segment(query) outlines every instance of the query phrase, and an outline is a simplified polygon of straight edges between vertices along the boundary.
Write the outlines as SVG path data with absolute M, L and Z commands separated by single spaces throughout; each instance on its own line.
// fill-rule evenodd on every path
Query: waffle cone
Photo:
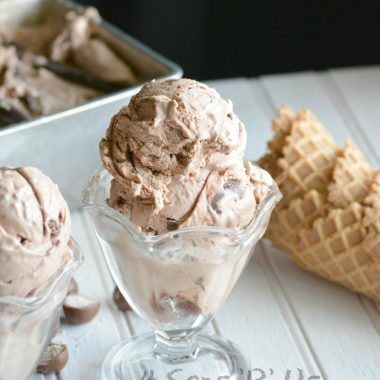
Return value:
M 312 190 L 300 198 L 295 198 L 284 208 L 275 209 L 272 215 L 270 224 L 268 225 L 267 236 L 271 241 L 274 246 L 288 253 L 291 253 L 298 240 L 298 234 L 301 229 L 311 227 L 314 220 L 325 215 L 327 211 L 326 196 L 316 190 Z
M 346 140 L 344 148 L 339 151 L 335 164 L 332 176 L 332 181 L 329 185 L 328 190 L 328 200 L 334 207 L 345 207 L 354 202 L 361 202 L 368 196 L 372 179 L 373 168 L 355 144 L 353 144 L 350 140 Z
M 258 165 L 268 171 L 274 177 L 279 173 L 279 169 L 277 165 L 277 160 L 282 156 L 282 150 L 286 136 L 289 135 L 292 121 L 293 121 L 296 115 L 294 111 L 287 105 L 285 105 L 278 109 L 277 117 L 272 120 L 272 129 L 275 133 L 272 139 L 268 142 L 268 146 L 269 152 L 265 155 L 258 161 Z
M 363 221 L 368 231 L 366 238 L 363 243 L 364 248 L 370 255 L 376 259 L 380 259 L 380 169 L 374 175 L 372 183 L 370 189 L 370 193 L 364 202 L 366 207 L 365 208 L 364 218 Z
M 281 174 L 276 177 L 284 196 L 284 201 L 289 201 L 306 193 L 313 189 L 325 193 L 327 185 L 331 180 L 333 170 L 338 149 L 338 146 L 324 128 L 310 112 L 303 111 L 298 114 L 298 118 L 293 121 L 292 129 L 290 135 L 285 138 L 284 146 L 282 151 L 283 155 L 278 161 L 278 166 L 281 170 Z
M 272 127 L 275 131 L 275 135 L 268 144 L 269 153 L 262 158 L 259 162 L 265 169 L 269 171 L 279 185 L 283 195 L 282 205 L 313 190 L 320 192 L 325 192 L 328 184 L 331 180 L 333 170 L 337 153 L 339 148 L 327 131 L 325 127 L 320 123 L 312 112 L 307 110 L 296 113 L 286 106 L 280 109 L 278 116 L 273 122 Z
M 380 300 L 380 260 L 366 250 L 363 244 L 369 232 L 362 222 L 365 215 L 365 207 L 355 202 L 343 209 L 333 209 L 326 217 L 317 219 L 313 224 L 312 228 L 304 229 L 299 232 L 299 241 L 293 250 L 293 259 L 298 265 L 327 279 L 338 283 L 356 292 L 364 294 L 376 300 Z
M 291 254 L 294 261 L 300 266 L 323 277 L 376 300 L 380 301 L 380 170 L 375 172 L 365 157 L 351 141 L 347 140 L 341 150 L 324 127 L 310 111 L 306 110 L 296 113 L 286 106 L 280 109 L 278 116 L 271 125 L 276 134 L 268 144 L 269 151 L 259 162 L 272 174 L 283 194 L 283 199 L 273 213 L 266 235 L 275 247 Z

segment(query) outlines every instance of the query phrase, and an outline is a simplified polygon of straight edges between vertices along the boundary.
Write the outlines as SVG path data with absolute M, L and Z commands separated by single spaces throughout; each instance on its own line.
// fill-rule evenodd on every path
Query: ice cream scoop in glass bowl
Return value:
M 107 205 L 106 201 L 109 197 L 112 177 L 102 168 L 93 177 L 83 195 L 83 204 L 94 222 L 96 234 L 111 272 L 120 290 L 134 311 L 151 325 L 154 332 L 121 344 L 109 353 L 101 369 L 100 379 L 142 379 L 145 371 L 154 371 L 158 379 L 176 369 L 181 369 L 181 376 L 198 374 L 204 376 L 227 375 L 231 379 L 240 379 L 241 373 L 246 373 L 249 364 L 233 344 L 219 337 L 214 337 L 200 333 L 227 299 L 248 261 L 256 244 L 265 232 L 271 213 L 281 196 L 277 186 L 273 181 L 267 194 L 258 207 L 250 224 L 243 229 L 208 226 L 187 227 L 157 235 L 150 235 L 141 231 L 126 217 Z
M 75 270 L 81 265 L 83 258 L 80 248 L 74 240 L 70 239 L 61 267 L 55 275 L 50 278 L 46 284 L 37 291 L 35 295 L 27 297 L 9 296 L 0 297 L 0 379 L 25 380 L 35 369 L 45 349 L 50 342 L 53 331 L 60 316 L 61 306 L 68 292 L 70 281 Z
M 69 208 L 58 188 L 49 178 L 36 168 L 30 167 L 0 167 L 0 380 L 25 380 L 34 369 L 39 359 L 50 340 L 52 331 L 59 317 L 61 304 L 67 294 L 72 274 L 82 261 L 82 255 L 78 246 L 71 237 L 71 221 Z
M 104 167 L 94 175 L 83 195 L 83 205 L 93 219 L 96 233 L 112 274 L 119 288 L 135 312 L 151 325 L 154 332 L 119 345 L 105 359 L 99 375 L 101 379 L 120 379 L 167 378 L 172 371 L 180 370 L 182 379 L 195 377 L 240 379 L 248 369 L 248 364 L 233 344 L 220 338 L 200 334 L 230 294 L 250 257 L 253 248 L 265 231 L 272 211 L 281 196 L 276 184 L 267 172 L 243 159 L 246 140 L 246 129 L 234 112 L 232 102 L 224 99 L 213 89 L 202 83 L 187 79 L 150 81 L 112 119 L 105 138 L 100 143 L 100 152 Z

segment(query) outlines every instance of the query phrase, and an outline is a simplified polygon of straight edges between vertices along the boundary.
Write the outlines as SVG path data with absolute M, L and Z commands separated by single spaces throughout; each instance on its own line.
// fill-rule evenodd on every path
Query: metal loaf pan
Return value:
M 64 111 L 0 129 L 0 166 L 34 166 L 39 168 L 57 183 L 72 209 L 80 207 L 81 194 L 88 180 L 95 169 L 100 166 L 99 152 L 98 148 L 100 139 L 104 136 L 112 116 L 123 106 L 128 104 L 130 97 L 138 91 L 145 82 L 155 78 L 178 78 L 182 76 L 181 68 L 144 45 L 135 39 L 106 22 L 103 21 L 97 32 L 116 52 L 130 64 L 141 80 L 140 84 L 109 95 L 103 96 L 79 106 Z M 71 9 L 82 10 L 81 6 L 71 2 L 52 0 L 0 0 L 0 23 L 20 23 L 37 17 L 43 11 L 64 13 Z

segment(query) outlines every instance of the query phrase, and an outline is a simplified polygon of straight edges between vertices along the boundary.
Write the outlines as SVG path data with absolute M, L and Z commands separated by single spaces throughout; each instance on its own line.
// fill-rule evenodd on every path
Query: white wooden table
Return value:
M 372 301 L 297 268 L 287 256 L 271 248 L 267 242 L 260 242 L 255 254 L 229 300 L 217 315 L 210 328 L 214 332 L 235 341 L 252 361 L 251 379 L 296 380 L 319 379 L 342 380 L 380 380 L 380 307 Z M 286 102 L 296 110 L 307 107 L 313 110 L 341 145 L 346 137 L 351 137 L 367 155 L 373 164 L 380 167 L 380 67 L 361 68 L 267 76 L 256 79 L 242 78 L 208 82 L 224 96 L 232 100 L 236 112 L 245 124 L 248 132 L 247 159 L 255 159 L 264 153 L 267 140 L 271 137 L 270 122 L 279 106 Z M 64 380 L 94 380 L 94 368 L 98 367 L 110 348 L 121 340 L 148 330 L 147 325 L 132 312 L 123 313 L 117 310 L 112 301 L 114 285 L 91 229 L 88 219 L 82 212 L 73 214 L 73 234 L 82 247 L 85 254 L 85 263 L 76 276 L 82 294 L 102 301 L 103 306 L 96 319 L 86 326 L 63 326 L 55 340 L 68 344 L 70 355 L 69 364 L 57 377 Z M 32 380 L 54 380 L 56 376 L 35 375 Z M 266 372 L 266 377 L 261 376 L 261 370 Z

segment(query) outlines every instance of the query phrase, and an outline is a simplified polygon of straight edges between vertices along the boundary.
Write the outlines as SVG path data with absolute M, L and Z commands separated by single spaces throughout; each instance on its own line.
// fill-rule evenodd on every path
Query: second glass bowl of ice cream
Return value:
M 72 238 L 69 243 L 61 266 L 58 272 L 40 289 L 36 295 L 29 297 L 18 297 L 14 296 L 0 297 L 0 379 L 25 380 L 35 369 L 42 354 L 52 338 L 52 333 L 60 316 L 62 303 L 68 292 L 70 281 L 74 272 L 81 264 L 83 260 L 82 252 L 76 242 Z
M 52 336 L 52 331 L 60 315 L 60 307 L 67 293 L 73 272 L 81 263 L 83 259 L 79 248 L 71 238 L 71 221 L 69 208 L 56 184 L 39 170 L 32 167 L 0 167 L 0 379 L 25 380 L 34 369 Z

